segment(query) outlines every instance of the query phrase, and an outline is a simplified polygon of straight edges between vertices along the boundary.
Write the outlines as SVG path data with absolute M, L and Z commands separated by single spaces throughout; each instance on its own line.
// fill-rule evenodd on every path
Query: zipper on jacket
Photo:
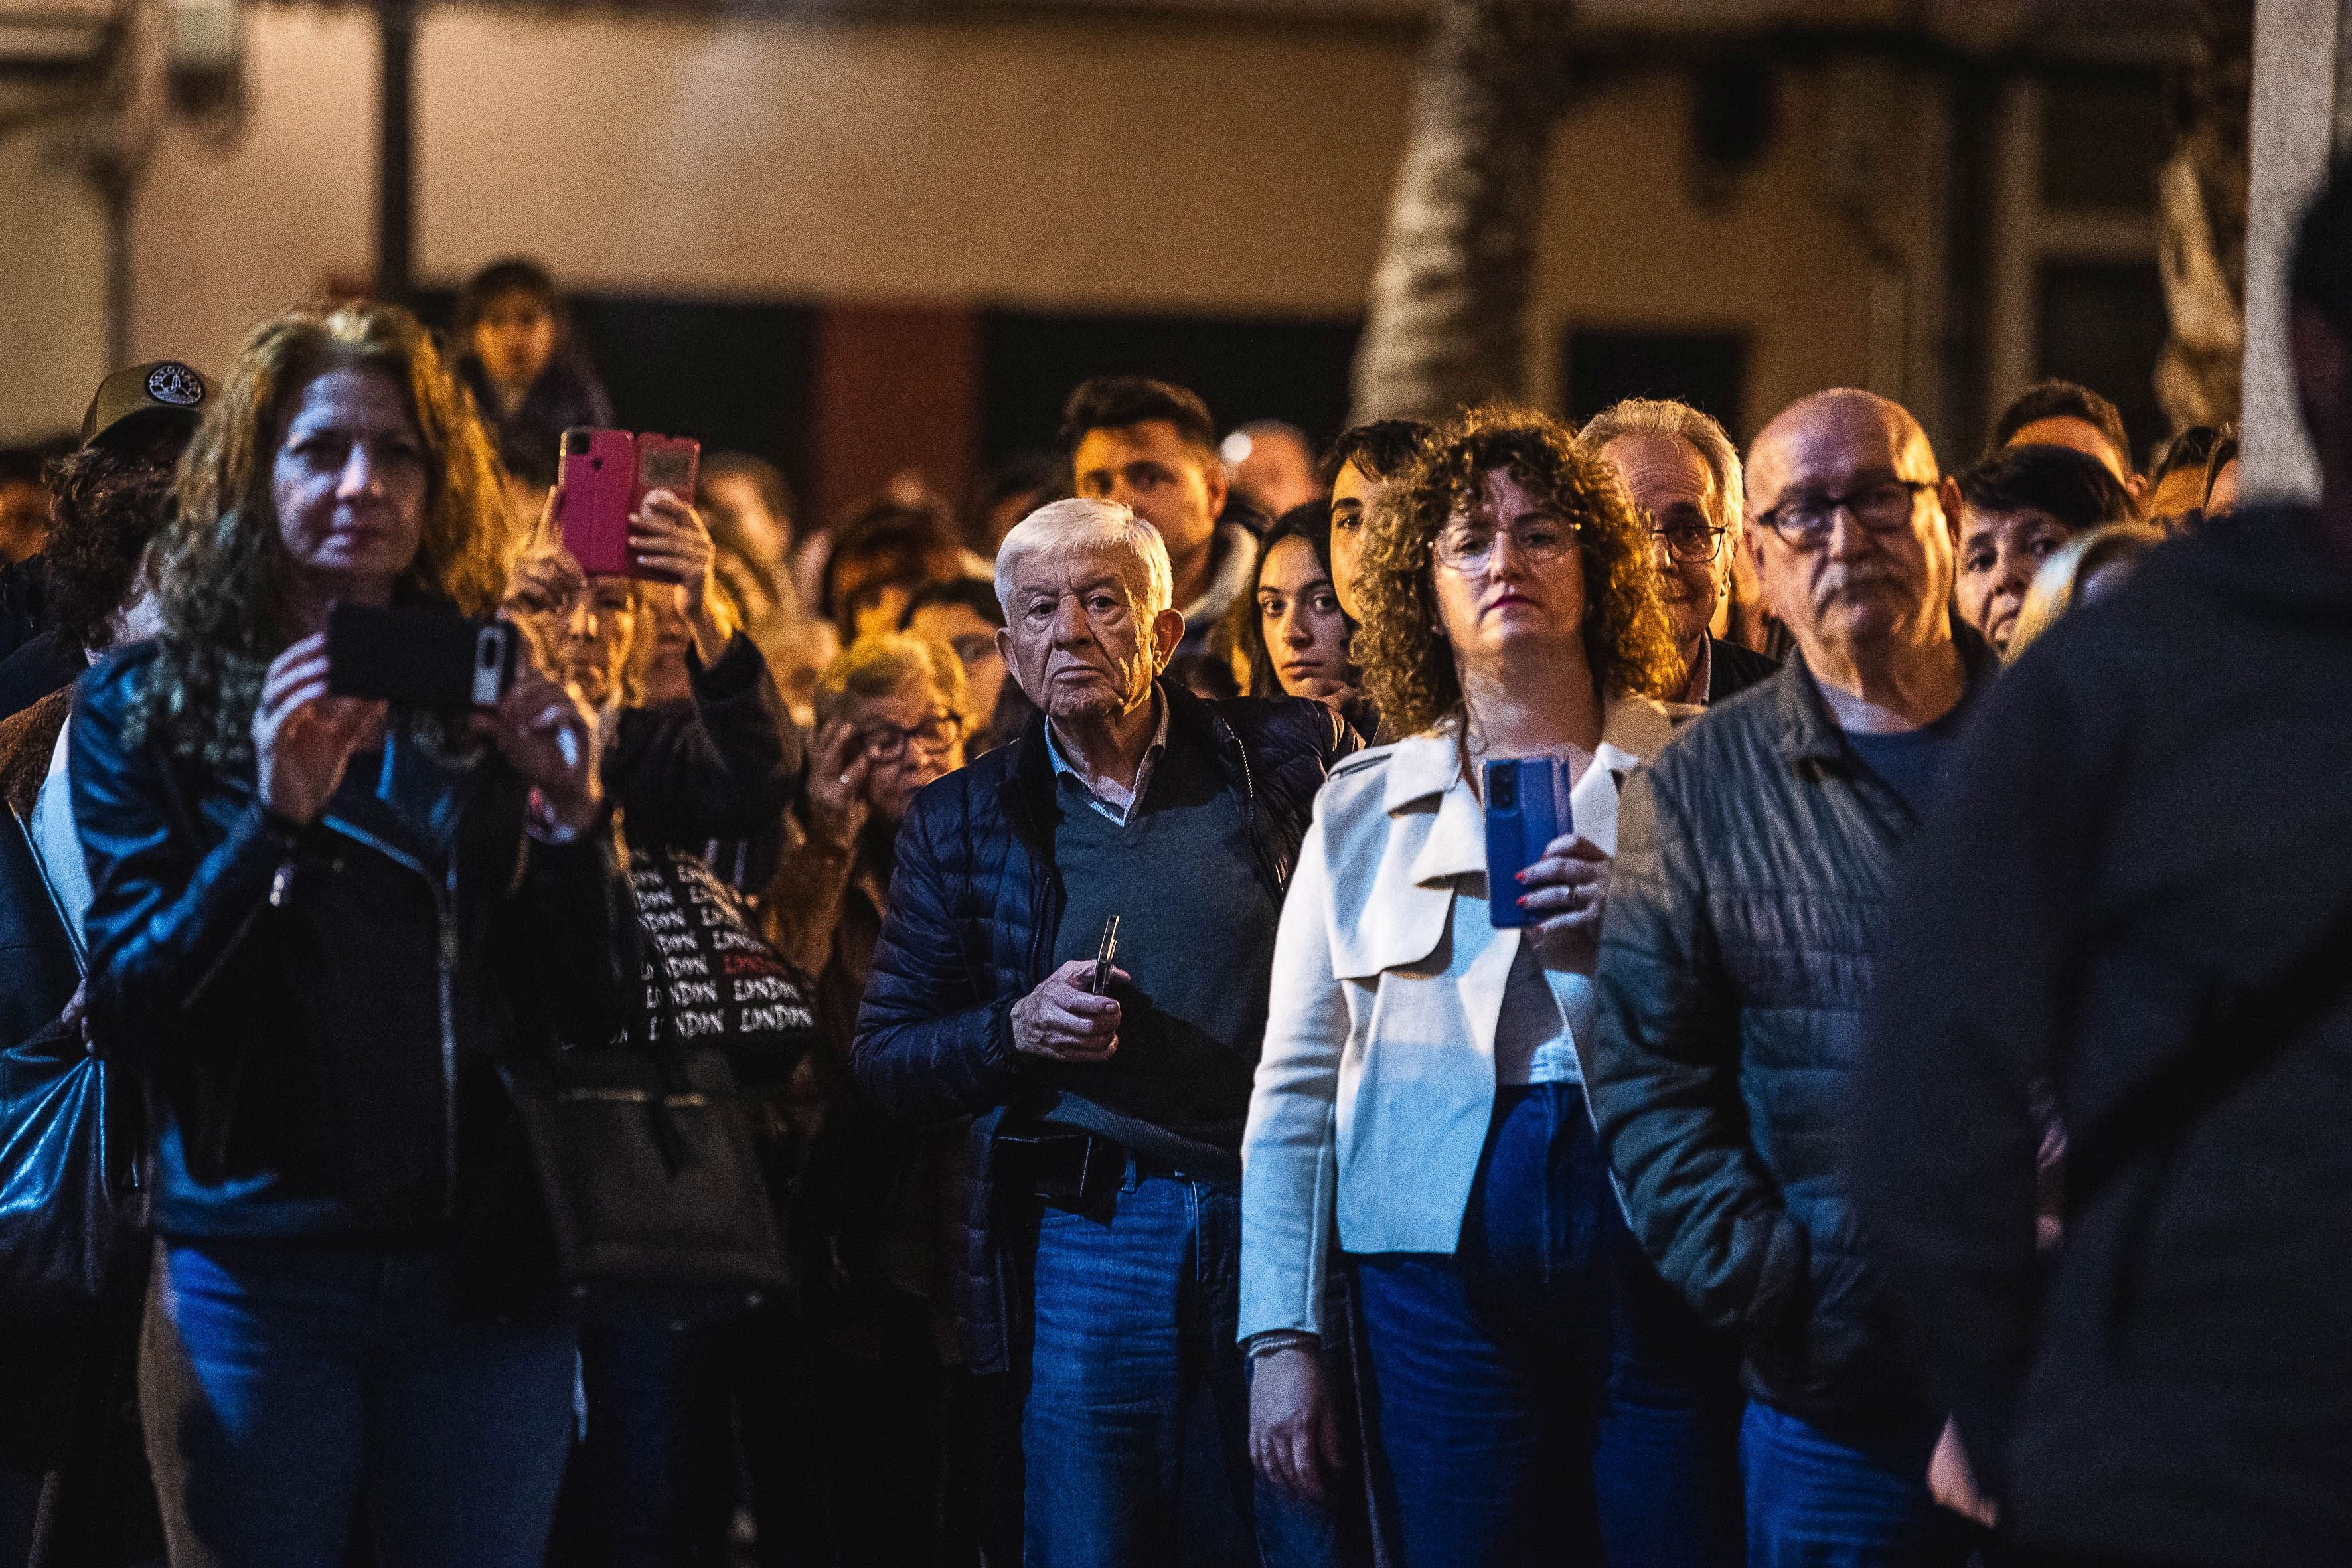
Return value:
M 436 912 L 439 923 L 439 944 L 437 957 L 444 1109 L 444 1167 L 443 1219 L 455 1219 L 457 1209 L 457 1097 L 455 1001 L 455 981 L 459 946 L 456 917 L 457 855 L 453 842 L 442 882 L 436 889 Z

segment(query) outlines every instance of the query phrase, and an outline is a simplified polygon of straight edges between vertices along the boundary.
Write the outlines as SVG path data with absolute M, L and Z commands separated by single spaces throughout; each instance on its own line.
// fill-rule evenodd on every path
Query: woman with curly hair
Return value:
M 524 1156 L 496 1076 L 497 1062 L 567 1037 L 608 1038 L 629 997 L 623 888 L 610 861 L 592 716 L 533 663 L 494 708 L 419 712 L 333 694 L 323 629 L 331 604 L 410 605 L 483 616 L 499 602 L 511 533 L 488 437 L 417 321 L 394 307 L 281 315 L 248 337 L 183 463 L 174 517 L 153 546 L 160 633 L 113 655 L 88 679 L 71 728 L 72 800 L 92 881 L 85 1025 L 95 1047 L 143 1076 L 153 1117 L 157 1258 L 139 1371 L 149 1450 L 173 1564 L 314 1564 L 341 1561 L 361 1499 L 380 1561 L 410 1564 L 539 1563 L 572 1425 L 573 1332 L 517 1286 L 514 1248 L 488 1231 Z
M 1266 1032 L 1244 1142 L 1241 1331 L 1253 1355 L 1252 1454 L 1267 1479 L 1296 1493 L 1318 1494 L 1337 1450 L 1319 1357 L 1332 1232 L 1356 1271 L 1375 1509 L 1397 1530 L 1411 1568 L 1568 1562 L 1681 1565 L 1738 1563 L 1740 1552 L 1732 1362 L 1640 1256 L 1597 1148 L 1577 1058 L 1591 1037 L 1598 928 L 1608 894 L 1620 783 L 1668 741 L 1675 720 L 1658 700 L 1682 675 L 1646 533 L 1615 473 L 1545 415 L 1492 405 L 1458 415 L 1395 479 L 1367 533 L 1355 587 L 1365 617 L 1353 647 L 1379 710 L 1404 739 L 1339 764 L 1321 795 L 1282 915 Z M 1574 826 L 1517 879 L 1525 926 L 1491 923 L 1482 779 L 1489 760 L 1554 758 Z

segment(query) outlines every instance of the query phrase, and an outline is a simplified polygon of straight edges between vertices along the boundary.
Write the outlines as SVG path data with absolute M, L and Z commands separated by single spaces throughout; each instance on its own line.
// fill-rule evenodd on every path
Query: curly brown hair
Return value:
M 162 613 L 157 651 L 127 727 L 134 741 L 152 736 L 173 755 L 216 768 L 241 765 L 253 758 L 251 725 L 268 666 L 288 641 L 289 556 L 281 541 L 270 489 L 275 453 L 301 391 L 319 376 L 337 369 L 375 369 L 402 389 L 425 450 L 428 484 L 419 550 L 403 581 L 477 616 L 496 611 L 521 535 L 504 496 L 494 447 L 467 397 L 448 373 L 427 329 L 399 306 L 364 301 L 328 310 L 297 310 L 261 324 L 245 342 L 178 470 L 175 513 L 155 542 L 152 561 Z
M 1477 503 L 1484 475 L 1503 470 L 1574 524 L 1587 600 L 1581 637 L 1589 667 L 1601 691 L 1611 696 L 1668 697 L 1685 676 L 1664 604 L 1651 546 L 1622 482 L 1608 464 L 1579 448 L 1569 428 L 1541 412 L 1495 402 L 1465 410 L 1439 427 L 1391 482 L 1376 507 L 1360 558 L 1356 590 L 1364 618 L 1352 649 L 1386 727 L 1398 735 L 1419 732 L 1463 710 L 1464 698 L 1454 650 L 1443 635 L 1433 580 L 1433 542 L 1451 516 Z

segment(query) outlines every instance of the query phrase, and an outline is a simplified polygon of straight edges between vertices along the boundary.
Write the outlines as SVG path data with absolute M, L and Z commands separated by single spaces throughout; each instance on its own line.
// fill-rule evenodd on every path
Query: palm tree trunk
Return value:
M 1423 64 L 1354 374 L 1355 417 L 1441 417 L 1467 402 L 1523 393 L 1527 307 L 1549 134 L 1559 108 L 1560 42 L 1567 20 L 1566 0 L 1439 0 Z
M 2204 52 L 2191 79 L 2179 141 L 2159 175 L 2160 244 L 2159 268 L 2170 331 L 2155 375 L 2158 395 L 2175 432 L 2193 425 L 2221 425 L 2240 418 L 2244 332 L 2244 279 L 2249 188 L 2249 103 L 2252 23 L 2251 0 L 2210 0 L 2204 25 Z

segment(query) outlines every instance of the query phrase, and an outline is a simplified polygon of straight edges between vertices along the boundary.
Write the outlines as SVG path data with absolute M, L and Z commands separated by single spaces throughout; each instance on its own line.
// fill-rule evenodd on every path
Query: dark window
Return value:
M 1204 398 L 1222 433 L 1255 418 L 1279 418 L 1299 426 L 1319 447 L 1347 426 L 1349 409 L 1349 374 L 1362 322 L 1357 319 L 1272 319 L 1045 313 L 1003 310 L 985 313 L 982 325 L 982 459 L 994 462 L 1024 448 L 1053 445 L 1067 395 L 1089 375 L 1138 373 L 1185 385 Z
M 2042 88 L 2040 132 L 2040 194 L 2044 205 L 2059 210 L 2153 211 L 2157 200 L 2156 178 L 2171 143 L 2161 78 L 2148 73 L 2065 73 L 2046 78 Z
M 2156 397 L 2152 377 L 2167 335 L 2167 320 L 2158 269 L 2154 262 L 2116 263 L 2050 260 L 2041 264 L 2037 279 L 2038 374 L 2078 382 L 2103 394 L 2117 405 L 2134 443 L 2135 463 L 2145 461 L 2147 445 L 2169 428 Z
M 1563 351 L 1564 402 L 1573 421 L 1580 426 L 1601 410 L 1628 397 L 1670 398 L 1691 405 L 1720 420 L 1736 439 L 1744 439 L 1743 400 L 1750 343 L 1746 332 L 1644 331 L 1571 327 L 1566 333 Z
M 794 487 L 805 494 L 816 310 L 811 306 L 777 302 L 722 302 L 622 295 L 583 294 L 569 297 L 580 339 L 610 393 L 622 426 L 695 438 L 707 449 L 740 449 L 777 462 Z M 455 302 L 454 290 L 421 290 L 414 302 L 422 319 L 446 329 Z

